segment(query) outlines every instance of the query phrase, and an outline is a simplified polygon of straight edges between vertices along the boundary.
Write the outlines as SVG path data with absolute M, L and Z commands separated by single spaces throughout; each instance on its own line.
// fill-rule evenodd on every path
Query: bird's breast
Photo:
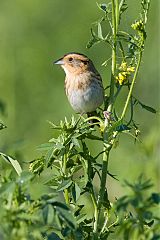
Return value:
M 101 81 L 98 80 L 92 77 L 92 78 L 86 75 L 75 77 L 70 78 L 66 77 L 65 84 L 65 88 L 66 94 L 71 105 L 76 112 L 89 112 L 94 111 L 97 107 L 101 105 L 103 101 L 104 93 L 103 87 Z
M 67 77 L 67 75 L 65 81 L 65 87 L 66 93 L 68 96 L 69 92 L 70 92 L 74 90 L 75 91 L 84 91 L 88 88 L 91 83 L 91 79 L 89 78 L 87 74 L 79 74 L 79 75 Z

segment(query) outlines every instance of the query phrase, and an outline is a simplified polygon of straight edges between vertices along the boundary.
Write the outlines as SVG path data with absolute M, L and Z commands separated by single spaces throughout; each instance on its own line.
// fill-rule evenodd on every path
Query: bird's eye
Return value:
M 71 57 L 68 59 L 69 61 L 70 62 L 74 59 Z
M 83 61 L 84 65 L 87 65 L 88 63 L 88 61 Z

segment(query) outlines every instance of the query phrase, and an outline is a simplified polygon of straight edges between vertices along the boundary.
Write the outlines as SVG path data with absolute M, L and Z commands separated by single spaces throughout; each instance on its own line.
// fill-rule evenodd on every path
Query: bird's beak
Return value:
M 61 58 L 53 62 L 54 64 L 63 65 L 64 65 L 64 63 L 63 58 Z

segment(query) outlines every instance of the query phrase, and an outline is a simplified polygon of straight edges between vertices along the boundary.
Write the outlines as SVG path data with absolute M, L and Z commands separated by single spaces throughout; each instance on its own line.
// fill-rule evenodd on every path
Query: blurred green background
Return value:
M 38 145 L 47 141 L 53 134 L 46 120 L 57 122 L 66 116 L 70 118 L 74 113 L 69 104 L 64 92 L 64 74 L 62 70 L 56 66 L 53 66 L 53 61 L 61 57 L 65 53 L 72 51 L 80 52 L 87 55 L 92 59 L 103 78 L 105 87 L 109 84 L 110 69 L 110 65 L 102 68 L 101 64 L 110 57 L 110 51 L 109 47 L 103 44 L 97 45 L 90 49 L 86 49 L 86 44 L 90 37 L 90 30 L 91 24 L 97 20 L 102 14 L 96 5 L 96 1 L 84 0 L 79 1 L 67 0 L 26 0 L 0 0 L 0 89 L 1 94 L 0 99 L 5 105 L 5 111 L 2 111 L 0 116 L 8 128 L 1 131 L 0 144 L 0 149 L 7 154 L 17 155 L 22 162 L 31 160 L 39 154 L 36 149 Z M 156 190 L 160 188 L 160 165 L 159 161 L 160 149 L 159 135 L 160 135 L 158 116 L 141 109 L 137 106 L 135 116 L 136 122 L 140 124 L 142 143 L 138 143 L 134 144 L 134 140 L 128 136 L 122 136 L 119 147 L 112 151 L 110 163 L 110 171 L 118 176 L 121 182 L 117 182 L 109 178 L 109 183 L 110 195 L 114 197 L 124 192 L 121 186 L 124 179 L 134 181 L 142 172 L 147 178 L 151 178 L 154 182 Z M 160 47 L 158 10 L 159 0 L 153 0 L 151 4 L 147 29 L 148 36 L 145 48 L 145 52 L 134 92 L 137 97 L 144 103 L 158 109 L 160 101 L 159 92 L 160 88 L 159 83 L 159 49 Z M 129 9 L 124 15 L 122 29 L 130 30 L 130 25 L 139 15 L 140 1 L 127 0 Z M 91 151 L 99 151 L 95 147 L 91 145 Z

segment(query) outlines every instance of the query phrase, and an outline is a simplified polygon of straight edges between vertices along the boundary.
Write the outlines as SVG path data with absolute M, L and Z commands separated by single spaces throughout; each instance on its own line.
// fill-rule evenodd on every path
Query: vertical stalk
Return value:
M 94 222 L 93 231 L 96 232 L 98 221 L 98 213 L 97 202 L 94 194 L 92 191 L 91 196 L 91 198 L 93 203 L 94 209 L 94 217 L 95 221 Z
M 126 113 L 129 102 L 132 95 L 133 89 L 135 83 L 135 79 L 136 80 L 140 65 L 142 57 L 142 51 L 140 51 L 137 65 L 133 78 L 130 88 L 127 98 L 126 102 L 125 103 L 125 107 L 124 105 L 123 111 L 121 115 L 121 119 L 123 119 Z
M 106 129 L 109 125 L 109 121 L 105 118 L 105 130 L 103 139 L 104 143 L 104 149 L 103 158 L 102 171 L 100 187 L 99 194 L 97 209 L 97 218 L 95 219 L 94 228 L 94 239 L 98 239 L 99 236 L 100 238 L 99 228 L 98 230 L 100 223 L 100 217 L 102 212 L 104 197 L 106 190 L 107 192 L 106 185 L 107 176 L 108 168 L 109 156 L 112 146 L 108 141 L 108 134 L 106 133 Z M 112 110 L 114 102 L 114 96 L 115 80 L 116 60 L 117 37 L 118 24 L 119 20 L 119 7 L 118 0 L 112 0 L 112 28 L 113 38 L 112 57 L 112 71 L 111 76 L 110 87 L 109 104 L 107 110 L 108 112 L 112 112 Z M 106 195 L 108 196 L 108 192 Z
M 106 146 L 104 146 L 105 150 L 105 152 L 103 156 L 103 160 L 102 171 L 101 183 L 99 195 L 100 196 L 99 198 L 98 209 L 100 210 L 103 203 L 104 196 L 106 188 L 106 184 L 107 174 L 108 166 L 109 156 L 110 150 L 108 150 L 107 151 Z
M 117 19 L 119 14 L 118 13 L 118 9 L 117 11 L 118 5 L 117 7 L 118 1 L 119 0 L 116 0 L 116 4 L 115 5 L 115 0 L 112 0 L 112 27 L 113 39 L 112 56 L 112 70 L 111 77 L 110 88 L 110 92 L 109 103 L 107 111 L 110 112 L 112 112 L 113 105 L 114 99 L 114 92 L 115 78 L 116 62 L 116 51 L 117 39 L 116 34 L 117 36 L 117 30 L 118 26 Z M 107 125 L 106 123 L 105 125 Z
M 66 176 L 66 169 L 67 159 L 67 155 L 65 152 L 63 159 L 63 164 L 62 169 L 64 177 Z M 64 196 L 66 204 L 69 204 L 69 194 L 68 189 L 65 189 L 64 192 Z

